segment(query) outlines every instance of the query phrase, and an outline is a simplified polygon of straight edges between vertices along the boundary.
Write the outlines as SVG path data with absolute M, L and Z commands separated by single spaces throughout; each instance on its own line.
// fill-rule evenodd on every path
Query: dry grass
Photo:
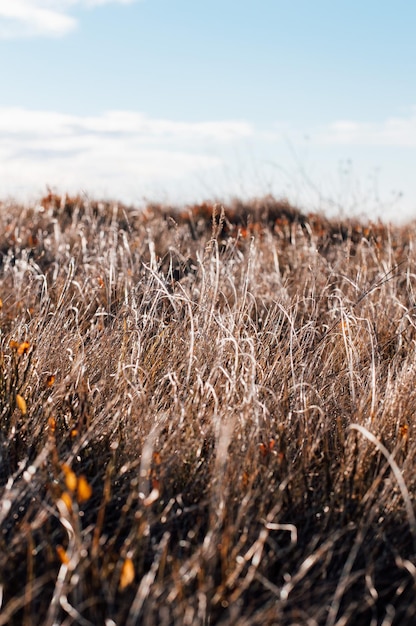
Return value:
M 36 208 L 0 207 L 0 599 L 0 624 L 206 625 L 210 624 L 279 625 L 415 624 L 416 620 L 416 525 L 413 500 L 416 487 L 414 416 L 416 403 L 415 224 L 403 228 L 330 221 L 315 215 L 302 215 L 288 204 L 268 198 L 222 209 L 204 204 L 181 212 L 155 205 L 142 212 L 116 206 L 48 195 Z

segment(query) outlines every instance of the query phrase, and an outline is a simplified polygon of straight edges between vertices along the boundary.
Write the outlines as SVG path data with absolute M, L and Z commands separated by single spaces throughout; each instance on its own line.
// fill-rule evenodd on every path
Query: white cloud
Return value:
M 401 190 L 405 193 L 406 210 L 413 211 L 416 186 L 407 148 L 403 159 L 395 146 L 416 147 L 415 114 L 371 124 L 344 120 L 337 121 L 320 128 L 306 129 L 309 139 L 298 129 L 284 125 L 255 127 L 244 121 L 188 122 L 152 118 L 136 111 L 108 111 L 95 115 L 72 115 L 49 111 L 0 107 L 0 200 L 10 195 L 18 199 L 38 198 L 49 185 L 60 192 L 76 193 L 84 190 L 95 197 L 111 197 L 122 201 L 138 203 L 143 197 L 182 203 L 215 198 L 224 198 L 232 194 L 245 197 L 267 193 L 288 197 L 292 202 L 309 210 L 341 207 L 345 210 L 368 210 L 377 216 Z M 341 172 L 340 164 L 348 158 L 354 164 L 350 174 Z M 393 219 L 399 214 L 395 199 L 392 207 Z M 374 172 L 379 166 L 382 172 L 376 181 Z
M 76 27 L 77 21 L 71 14 L 71 8 L 80 7 L 95 7 L 106 4 L 115 3 L 126 5 L 131 4 L 137 0 L 0 0 L 0 39 L 9 39 L 36 36 L 46 36 L 59 37 L 65 35 Z
M 95 116 L 78 116 L 46 111 L 34 111 L 22 108 L 0 108 L 0 198 L 10 194 L 17 196 L 42 193 L 48 185 L 73 192 L 84 189 L 96 195 L 109 195 L 123 199 L 137 198 L 157 188 L 162 189 L 174 182 L 185 180 L 187 176 L 198 175 L 223 167 L 224 163 L 220 155 L 223 146 L 232 146 L 252 135 L 254 131 L 247 123 L 234 121 L 190 123 L 154 119 L 135 112 L 111 111 Z
M 47 3 L 25 0 L 0 0 L 0 38 L 9 39 L 34 35 L 40 35 L 59 36 L 64 35 L 73 29 L 76 25 L 76 21 L 66 13 L 52 7 L 48 7 Z
M 47 111 L 35 111 L 20 107 L 9 108 L 0 108 L 0 134 L 7 133 L 25 137 L 29 134 L 33 136 L 57 136 L 61 138 L 69 135 L 73 136 L 89 134 L 92 138 L 98 135 L 114 138 L 121 137 L 136 138 L 142 141 L 177 138 L 184 140 L 213 140 L 217 142 L 226 142 L 235 138 L 252 136 L 254 130 L 247 122 L 233 121 L 207 122 L 178 122 L 169 120 L 150 118 L 139 112 L 127 111 L 109 111 L 97 116 L 79 116 Z
M 336 121 L 330 124 L 325 128 L 318 130 L 315 136 L 318 141 L 329 144 L 348 145 L 377 146 L 416 147 L 416 108 L 407 117 L 392 117 L 378 123 L 365 123 L 348 120 L 342 120 Z
M 116 2 L 120 4 L 126 4 L 124 5 L 132 4 L 138 0 L 77 0 L 79 1 L 77 2 L 82 2 L 88 6 L 98 6 L 106 4 L 109 4 L 113 2 Z

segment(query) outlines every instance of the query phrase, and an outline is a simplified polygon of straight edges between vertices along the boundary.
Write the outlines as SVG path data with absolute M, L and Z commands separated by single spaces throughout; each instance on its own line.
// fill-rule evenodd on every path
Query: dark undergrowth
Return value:
M 1 205 L 0 215 L 0 625 L 215 625 L 408 625 L 416 623 L 415 414 L 416 398 L 416 278 L 415 223 L 402 227 L 333 220 L 304 214 L 286 203 L 269 198 L 223 207 L 206 204 L 184 209 L 152 205 L 143 210 L 50 194 L 36 206 Z

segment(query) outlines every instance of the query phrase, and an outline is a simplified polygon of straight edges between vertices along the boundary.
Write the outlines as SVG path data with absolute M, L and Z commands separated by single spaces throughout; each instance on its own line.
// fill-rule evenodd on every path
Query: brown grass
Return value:
M 0 206 L 0 599 L 0 624 L 161 625 L 383 625 L 416 623 L 415 414 L 416 399 L 415 223 L 402 227 L 331 220 L 304 214 L 272 197 L 222 208 L 206 204 L 180 210 L 152 205 L 143 210 L 50 195 L 31 208 Z

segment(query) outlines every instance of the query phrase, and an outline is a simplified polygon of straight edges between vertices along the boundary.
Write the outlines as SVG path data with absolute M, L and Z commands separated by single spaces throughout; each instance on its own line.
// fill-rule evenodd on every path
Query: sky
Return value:
M 80 193 L 139 205 L 148 200 L 181 204 L 204 200 L 221 201 L 234 196 L 246 198 L 268 194 L 286 198 L 304 210 L 401 221 L 416 218 L 416 3 L 405 0 L 267 0 L 0 0 L 0 199 L 37 200 L 49 188 L 60 193 Z

